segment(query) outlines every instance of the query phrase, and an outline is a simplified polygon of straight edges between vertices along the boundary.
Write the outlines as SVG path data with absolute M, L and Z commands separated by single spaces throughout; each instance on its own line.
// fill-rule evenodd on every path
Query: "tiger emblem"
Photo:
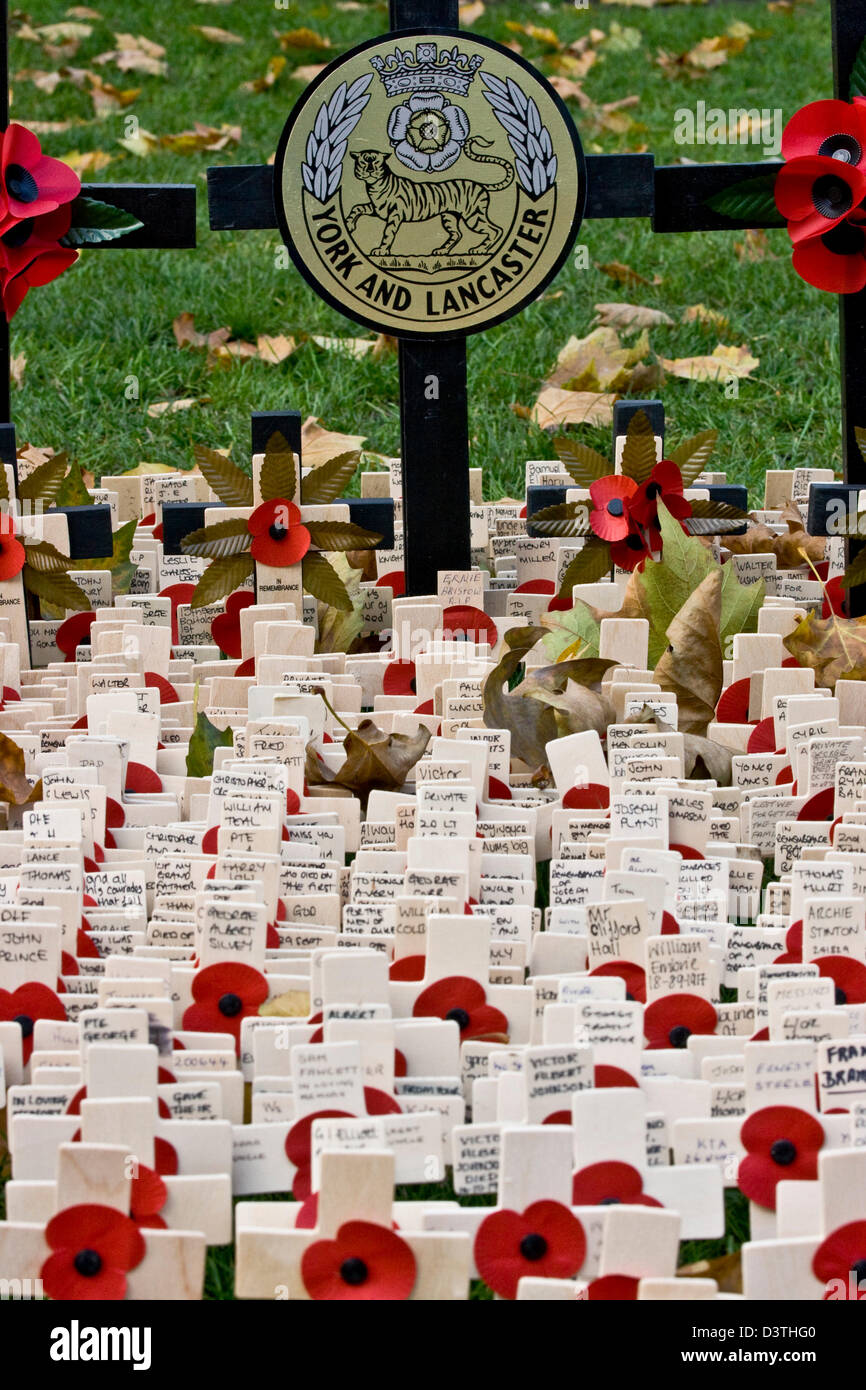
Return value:
M 473 254 L 490 254 L 504 236 L 504 229 L 491 219 L 489 209 L 490 193 L 507 188 L 514 180 L 514 169 L 507 161 L 478 153 L 478 147 L 493 143 L 475 138 L 466 141 L 465 152 L 474 161 L 500 165 L 507 173 L 498 183 L 486 184 L 464 178 L 451 178 L 436 182 L 417 182 L 394 172 L 389 166 L 390 155 L 370 149 L 352 153 L 356 176 L 366 187 L 370 201 L 355 204 L 346 216 L 346 226 L 351 234 L 362 216 L 379 218 L 384 224 L 380 242 L 370 254 L 383 255 L 390 253 L 397 233 L 404 224 L 441 219 L 447 239 L 431 253 L 442 256 L 455 250 L 466 230 L 484 239 L 472 249 Z

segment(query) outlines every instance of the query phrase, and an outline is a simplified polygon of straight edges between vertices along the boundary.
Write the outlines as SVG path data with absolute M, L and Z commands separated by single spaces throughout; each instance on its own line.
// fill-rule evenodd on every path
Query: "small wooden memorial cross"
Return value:
M 379 328 L 384 298 L 396 305 L 402 280 L 364 276 L 367 314 L 338 292 L 337 274 L 350 281 L 357 256 L 348 238 L 375 227 L 382 236 L 372 258 L 399 272 L 422 257 L 406 255 L 405 211 L 421 227 L 444 227 L 446 242 L 429 253 L 459 261 L 454 239 L 464 226 L 482 234 L 492 202 L 449 208 L 448 199 L 461 197 L 445 173 L 461 150 L 472 160 L 495 158 L 509 147 L 484 154 L 466 128 L 477 123 L 477 105 L 470 120 L 455 99 L 466 95 L 465 74 L 457 71 L 455 54 L 464 46 L 483 64 L 476 41 L 457 33 L 458 0 L 391 0 L 392 55 L 370 57 L 392 100 L 390 116 L 378 139 L 356 128 L 375 85 L 355 79 L 354 87 L 322 104 L 320 97 L 334 88 L 334 69 L 327 70 L 294 110 L 279 150 L 275 168 L 252 166 L 208 170 L 210 222 L 213 229 L 280 228 L 300 269 L 322 294 L 343 311 Z M 432 316 L 448 301 L 441 289 L 440 271 L 429 270 L 432 285 L 426 297 L 427 328 L 408 333 L 392 320 L 387 329 L 399 337 L 407 594 L 434 592 L 438 570 L 470 568 L 466 333 L 483 327 L 491 318 L 444 335 Z M 570 236 L 562 237 L 561 254 L 547 278 L 561 266 L 582 218 L 649 217 L 658 232 L 714 231 L 780 226 L 770 187 L 777 167 L 758 162 L 655 167 L 653 154 L 581 155 L 577 144 L 578 180 Z M 548 129 L 522 90 L 518 99 L 506 80 L 493 74 L 483 93 L 508 129 L 517 180 L 526 179 L 534 194 L 551 177 L 559 194 L 567 153 L 556 147 L 557 170 L 545 173 Z M 860 347 L 866 326 L 866 291 L 840 296 L 844 478 L 858 488 L 865 474 L 855 434 L 856 413 L 866 392 L 866 357 Z M 833 0 L 832 21 L 836 96 L 847 98 L 849 81 L 866 28 L 866 0 Z M 290 128 L 299 125 L 309 97 L 321 118 L 298 162 L 308 169 L 292 206 L 285 199 Z M 370 193 L 366 203 L 346 203 L 345 237 L 338 221 L 342 159 Z M 305 217 L 337 269 L 330 281 L 313 269 L 303 231 Z M 715 209 L 726 193 L 757 179 L 767 186 L 730 215 Z M 449 60 L 443 37 L 437 53 L 419 57 L 412 41 L 425 27 L 455 42 Z M 526 300 L 509 301 L 510 287 L 497 284 L 498 320 L 518 310 Z M 406 170 L 413 172 L 412 201 L 401 214 L 396 192 Z M 475 263 L 457 290 L 483 294 L 482 275 Z M 465 263 L 485 260 L 485 240 L 462 251 Z M 501 275 L 513 244 L 496 255 Z M 311 212 L 300 209 L 304 187 L 309 191 Z M 520 229 L 529 236 L 534 224 L 524 218 Z M 479 177 L 472 196 L 484 200 Z M 517 274 L 519 251 L 514 249 L 512 274 Z M 573 129 L 562 107 L 563 131 Z M 434 92 L 425 105 L 419 93 Z M 533 72 L 541 92 L 549 90 Z

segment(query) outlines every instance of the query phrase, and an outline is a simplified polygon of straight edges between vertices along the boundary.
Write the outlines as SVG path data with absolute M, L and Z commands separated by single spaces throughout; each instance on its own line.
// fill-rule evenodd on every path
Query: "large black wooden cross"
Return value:
M 87 252 L 117 248 L 182 249 L 196 247 L 195 205 L 196 195 L 195 185 L 102 184 L 82 185 L 81 194 L 116 206 L 132 214 L 143 226 L 124 235 L 122 239 L 91 244 L 84 248 Z M 0 311 L 0 460 L 16 465 L 15 433 L 11 418 L 10 393 L 10 345 L 9 324 Z M 0 0 L 0 130 L 9 125 L 9 37 L 7 0 Z
M 399 346 L 404 516 L 407 593 L 436 592 L 437 570 L 470 567 L 466 340 L 402 339 Z M 649 217 L 655 232 L 718 231 L 778 225 L 778 219 L 763 222 L 753 214 L 742 220 L 714 212 L 707 201 L 737 182 L 769 173 L 765 162 L 655 167 L 653 154 L 586 155 L 588 189 L 585 218 Z M 866 486 L 866 472 L 855 438 L 855 426 L 866 421 L 866 293 L 839 296 L 844 479 L 851 487 Z M 278 225 L 274 204 L 274 174 L 271 166 L 248 166 L 208 170 L 209 225 L 216 230 L 271 229 Z M 853 63 L 866 31 L 866 0 L 832 0 L 832 25 L 835 95 L 846 100 Z M 458 28 L 458 0 L 390 0 L 391 32 L 437 27 Z M 431 374 L 439 377 L 439 399 L 427 401 L 423 383 Z

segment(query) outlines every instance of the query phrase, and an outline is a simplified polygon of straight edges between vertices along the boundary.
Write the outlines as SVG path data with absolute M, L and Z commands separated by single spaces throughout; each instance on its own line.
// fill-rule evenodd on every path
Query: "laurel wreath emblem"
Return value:
M 320 106 L 313 129 L 308 136 L 306 148 L 306 159 L 302 166 L 302 175 L 305 189 L 323 204 L 336 193 L 341 181 L 342 163 L 346 153 L 348 140 L 358 123 L 361 115 L 370 98 L 366 91 L 373 79 L 371 74 L 361 76 L 349 86 L 344 82 L 338 86 L 329 100 Z
M 487 89 L 484 93 L 498 120 L 505 130 L 515 156 L 515 166 L 520 184 L 536 200 L 556 183 L 557 161 L 548 129 L 543 125 L 536 103 L 526 95 L 512 78 L 501 79 L 492 74 L 481 73 L 481 79 Z

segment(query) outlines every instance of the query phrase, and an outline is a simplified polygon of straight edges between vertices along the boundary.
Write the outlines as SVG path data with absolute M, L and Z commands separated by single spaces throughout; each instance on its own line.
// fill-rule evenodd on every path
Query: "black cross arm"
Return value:
M 196 247 L 196 188 L 194 184 L 169 185 L 149 184 L 83 184 L 81 190 L 82 196 L 116 206 L 132 214 L 143 223 L 143 227 L 114 240 L 87 244 L 86 251 L 117 248 L 126 250 L 139 248 L 160 249 L 186 249 Z
M 586 219 L 650 217 L 655 232 L 728 231 L 750 227 L 779 226 L 778 220 L 763 222 L 753 216 L 743 221 L 713 212 L 706 200 L 733 184 L 771 172 L 776 166 L 761 162 L 655 166 L 652 154 L 588 155 Z M 276 229 L 277 223 L 273 198 L 273 166 L 250 165 L 209 168 L 207 178 L 210 226 L 212 230 Z

